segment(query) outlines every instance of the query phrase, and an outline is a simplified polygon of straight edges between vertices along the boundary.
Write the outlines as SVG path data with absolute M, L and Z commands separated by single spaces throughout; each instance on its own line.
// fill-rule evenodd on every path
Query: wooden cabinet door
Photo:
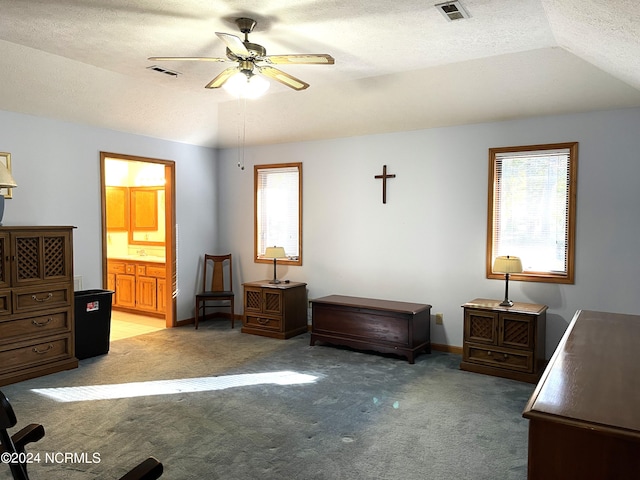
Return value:
M 127 187 L 106 187 L 106 225 L 108 231 L 128 231 L 129 227 L 129 195 Z
M 166 312 L 166 280 L 159 278 L 157 280 L 157 311 L 162 313 Z
M 262 313 L 262 289 L 258 288 L 246 287 L 245 285 L 244 292 L 244 309 L 246 313 L 253 313 L 258 314 Z
M 59 231 L 19 231 L 12 233 L 10 237 L 12 254 L 15 258 L 14 267 L 11 274 L 12 287 L 25 286 L 47 282 L 73 282 L 73 269 L 71 231 Z
M 156 291 L 157 287 L 156 278 L 139 276 L 136 281 L 136 307 L 140 309 L 151 311 L 156 311 Z
M 0 288 L 8 288 L 11 282 L 10 271 L 10 247 L 9 234 L 5 233 L 0 233 Z
M 472 342 L 490 345 L 498 345 L 498 314 L 494 312 L 478 310 L 465 309 L 464 316 L 464 340 L 467 342 Z
M 500 314 L 500 344 L 506 346 L 528 350 L 532 350 L 535 341 L 534 332 L 534 321 L 535 317 L 519 314 Z
M 276 315 L 282 315 L 282 292 L 278 291 L 271 291 L 268 289 L 264 289 L 263 306 L 263 313 L 267 314 Z
M 135 294 L 136 293 L 135 288 L 136 280 L 135 275 L 118 274 L 120 275 L 116 275 L 115 304 L 119 306 L 135 308 Z
M 131 207 L 131 229 L 135 231 L 140 230 L 153 231 L 158 230 L 158 187 L 152 187 L 147 188 L 143 187 L 133 187 L 130 189 Z

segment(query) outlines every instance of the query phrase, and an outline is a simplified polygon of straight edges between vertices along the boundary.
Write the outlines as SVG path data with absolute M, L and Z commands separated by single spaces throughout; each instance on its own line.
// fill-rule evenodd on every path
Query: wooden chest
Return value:
M 413 365 L 416 354 L 421 351 L 430 352 L 430 313 L 431 305 L 410 303 L 335 295 L 312 300 L 312 322 L 311 345 L 318 341 L 347 346 L 363 350 L 370 350 L 386 353 L 391 353 L 406 357 Z

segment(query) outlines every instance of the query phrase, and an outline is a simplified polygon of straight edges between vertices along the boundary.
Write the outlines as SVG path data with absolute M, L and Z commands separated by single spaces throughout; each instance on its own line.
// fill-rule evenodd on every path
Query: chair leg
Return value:
M 234 302 L 233 297 L 230 301 L 231 320 L 231 324 L 233 330 L 234 327 L 234 319 L 235 321 L 234 312 Z
M 195 320 L 194 318 L 195 327 L 196 331 L 198 329 L 199 313 L 200 303 L 198 299 L 196 299 L 195 312 Z

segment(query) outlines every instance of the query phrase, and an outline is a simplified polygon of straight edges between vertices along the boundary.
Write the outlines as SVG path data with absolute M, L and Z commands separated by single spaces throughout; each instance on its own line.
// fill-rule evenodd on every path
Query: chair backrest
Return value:
M 8 429 L 14 427 L 17 423 L 17 419 L 14 411 L 6 396 L 0 390 L 0 436 L 1 450 L 10 453 L 17 453 L 16 448 L 8 431 Z M 11 462 L 9 465 L 12 475 L 15 480 L 29 480 L 23 465 L 17 462 Z
M 232 276 L 232 254 L 220 255 L 215 255 L 205 254 L 204 261 L 203 284 L 203 290 L 216 292 L 227 291 L 232 291 L 233 287 Z
M 0 430 L 6 430 L 13 427 L 17 424 L 17 419 L 14 411 L 6 396 L 0 391 Z

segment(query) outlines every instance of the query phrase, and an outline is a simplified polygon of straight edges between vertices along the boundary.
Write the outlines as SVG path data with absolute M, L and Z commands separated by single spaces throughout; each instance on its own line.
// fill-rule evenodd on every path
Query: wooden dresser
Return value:
M 528 459 L 528 480 L 576 480 L 627 479 L 638 478 L 640 470 L 640 367 L 637 352 L 640 341 L 640 316 L 578 310 L 552 357 L 522 415 L 529 420 Z
M 47 374 L 77 367 L 78 362 L 74 355 L 73 278 L 73 227 L 17 227 L 1 226 L 0 234 L 0 386 Z
M 242 332 L 281 339 L 289 338 L 307 331 L 307 302 L 306 283 L 293 282 L 273 284 L 266 280 L 244 283 L 244 311 Z
M 310 344 L 314 345 L 317 340 L 333 344 L 348 346 L 354 348 L 395 354 L 406 357 L 410 364 L 414 363 L 416 354 L 421 351 L 431 352 L 430 334 L 430 313 L 431 305 L 336 295 L 331 295 L 312 300 L 312 330 Z
M 463 359 L 459 367 L 463 370 L 498 376 L 533 383 L 537 382 L 544 367 L 545 361 L 546 305 L 515 302 L 512 307 L 500 306 L 501 301 L 477 298 L 464 305 Z

